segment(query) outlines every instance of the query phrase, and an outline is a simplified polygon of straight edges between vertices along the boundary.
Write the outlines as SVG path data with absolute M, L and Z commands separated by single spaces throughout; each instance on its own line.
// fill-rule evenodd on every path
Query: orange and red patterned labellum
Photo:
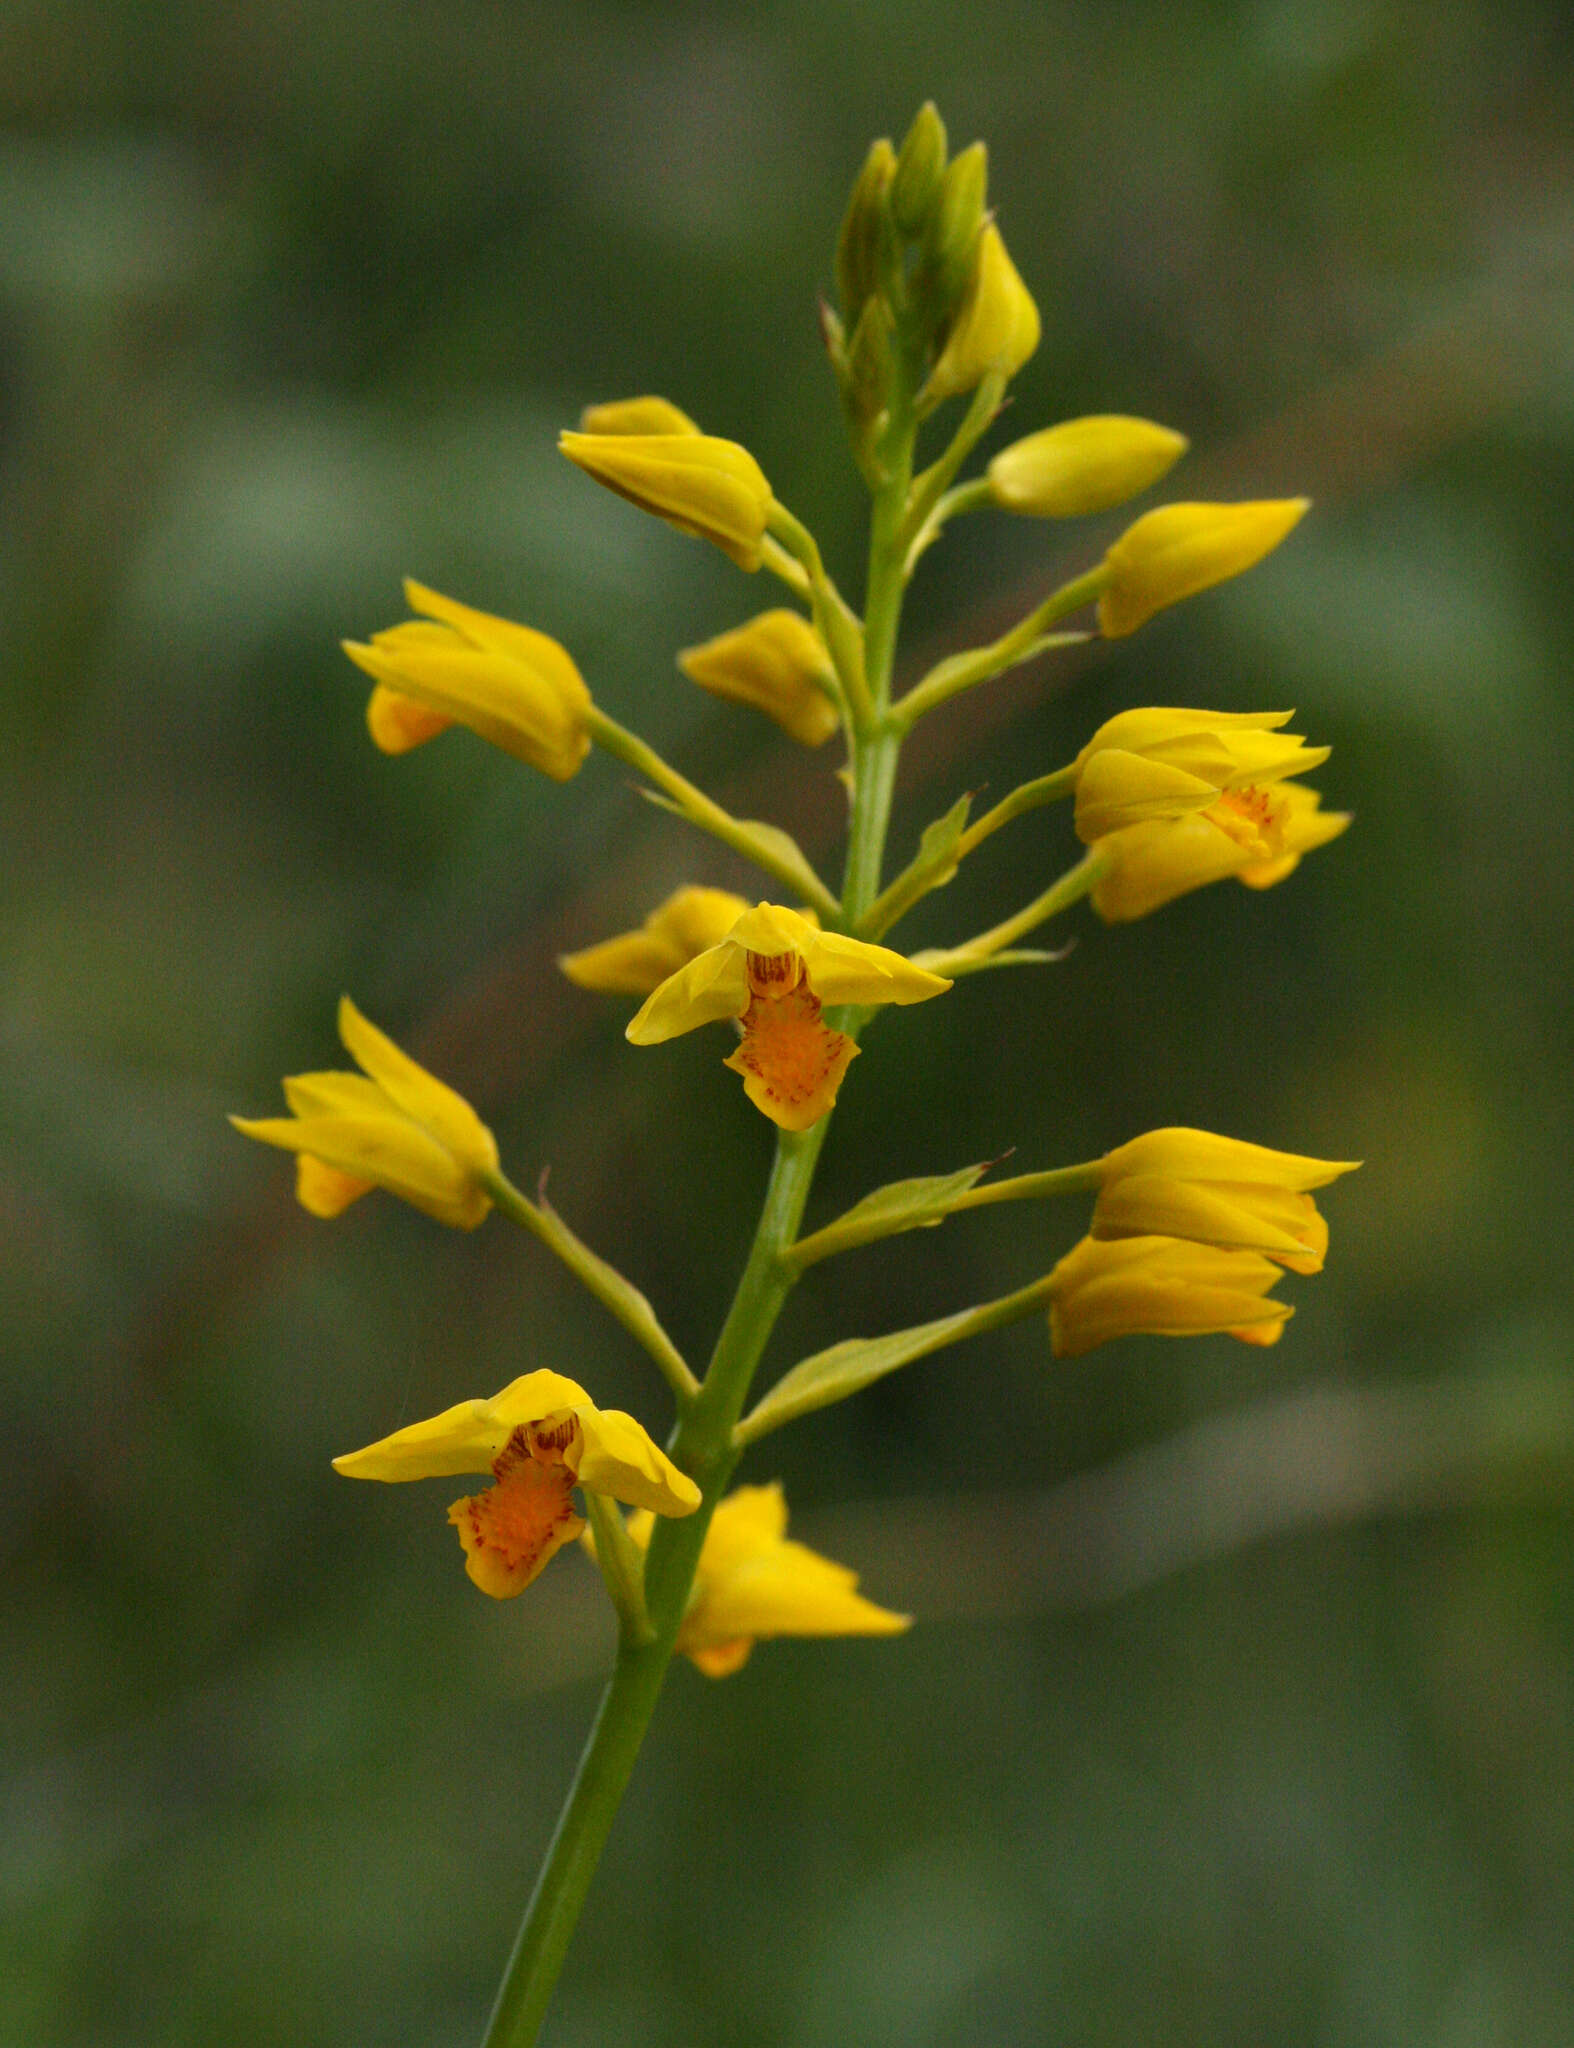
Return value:
M 496 1484 L 484 1492 L 455 1502 L 448 1511 L 465 1551 L 467 1573 L 481 1590 L 498 1599 L 521 1592 L 535 1579 L 560 1548 L 577 1537 L 585 1525 L 571 1504 L 576 1475 L 562 1460 L 562 1451 L 578 1430 L 577 1420 L 570 1416 L 551 1430 L 517 1428 L 493 1465 Z
M 762 955 L 751 952 L 746 957 L 751 1000 L 741 1019 L 743 1039 L 725 1065 L 742 1075 L 750 1101 L 782 1128 L 801 1132 L 816 1123 L 833 1106 L 842 1078 L 858 1049 L 851 1039 L 821 1022 L 821 1004 L 804 977 L 803 963 L 797 954 Z

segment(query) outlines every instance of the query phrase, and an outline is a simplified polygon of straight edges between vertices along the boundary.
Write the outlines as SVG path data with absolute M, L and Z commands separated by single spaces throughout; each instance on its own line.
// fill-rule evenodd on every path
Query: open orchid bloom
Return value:
M 791 909 L 762 903 L 741 916 L 723 941 L 707 949 L 654 990 L 626 1030 L 633 1044 L 653 1045 L 708 1023 L 732 1018 L 742 1025 L 742 1042 L 725 1064 L 742 1075 L 749 1099 L 778 1126 L 795 1132 L 809 1128 L 830 1110 L 857 1047 L 850 1038 L 823 1023 L 821 1013 L 826 1005 L 912 1004 L 946 991 L 952 983 L 915 966 L 895 951 L 817 928 Z
M 524 1591 L 561 1547 L 585 1527 L 571 1501 L 576 1486 L 656 1514 L 680 1516 L 695 1512 L 701 1497 L 698 1487 L 668 1459 L 636 1420 L 621 1411 L 599 1409 L 576 1381 L 543 1369 L 517 1378 L 490 1400 L 468 1400 L 332 1462 L 343 1476 L 392 1482 L 490 1471 L 494 1484 L 483 1492 L 454 1501 L 447 1512 L 465 1550 L 467 1574 L 481 1590 L 499 1599 Z

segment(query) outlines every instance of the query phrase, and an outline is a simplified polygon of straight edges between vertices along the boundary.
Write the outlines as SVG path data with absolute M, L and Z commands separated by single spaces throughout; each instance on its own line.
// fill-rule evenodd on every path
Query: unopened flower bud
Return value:
M 838 728 L 838 714 L 822 683 L 834 674 L 824 641 L 807 621 L 786 608 L 765 612 L 737 628 L 678 654 L 679 666 L 692 681 L 717 696 L 761 710 L 791 736 L 807 745 L 819 746 Z
M 751 454 L 736 442 L 696 433 L 625 433 L 595 434 L 564 432 L 558 441 L 561 451 L 596 480 L 687 533 L 712 540 L 747 571 L 757 570 L 772 496 L 770 485 Z
M 919 402 L 927 409 L 946 398 L 971 391 L 991 370 L 1011 378 L 1037 348 L 1041 330 L 1037 307 L 1009 257 L 997 228 L 989 221 L 979 235 L 971 279 L 942 354 L 932 370 Z
M 872 145 L 852 192 L 835 253 L 834 272 L 845 318 L 855 322 L 867 298 L 880 287 L 890 240 L 889 192 L 896 166 L 896 155 L 889 140 L 881 137 Z
M 940 188 L 947 162 L 947 138 L 944 124 L 933 102 L 928 100 L 919 111 L 898 154 L 890 195 L 891 214 L 899 231 L 914 237 L 922 231 Z
M 1123 637 L 1137 630 L 1157 611 L 1247 570 L 1273 550 L 1301 519 L 1311 501 L 1302 498 L 1229 504 L 1181 503 L 1163 506 L 1140 517 L 1111 548 L 1104 559 L 1111 577 L 1098 603 L 1099 627 L 1105 638 Z
M 984 217 L 987 182 L 987 148 L 979 141 L 958 154 L 945 169 L 926 224 L 919 283 L 923 296 L 931 301 L 939 319 L 947 316 L 960 298 L 970 274 L 974 249 Z
M 1118 415 L 1097 415 L 1068 420 L 1026 437 L 998 453 L 988 465 L 988 479 L 993 502 L 1004 509 L 1031 517 L 1076 517 L 1108 510 L 1147 489 L 1168 471 L 1190 445 L 1185 436 L 1146 420 Z

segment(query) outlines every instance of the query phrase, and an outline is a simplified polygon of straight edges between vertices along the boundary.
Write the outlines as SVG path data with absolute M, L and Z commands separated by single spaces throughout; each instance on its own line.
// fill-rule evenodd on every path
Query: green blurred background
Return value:
M 879 1180 L 1016 1151 L 1034 1169 L 1176 1121 L 1369 1164 L 1328 1196 L 1335 1252 L 1278 1350 L 1141 1340 L 1056 1367 L 1037 1323 L 923 1364 L 764 1446 L 748 1476 L 785 1478 L 799 1528 L 921 1623 L 900 1642 L 770 1645 L 722 1686 L 677 1669 L 548 2025 L 552 2048 L 968 2048 L 1038 2042 L 1120 2048 L 1535 2048 L 1574 2041 L 1574 1729 L 1569 1008 L 1574 484 L 1573 36 L 1562 0 L 1006 0 L 670 5 L 484 0 L 10 0 L 0 15 L 0 658 L 6 670 L 0 1196 L 4 1320 L 0 2040 L 10 2045 L 472 2043 L 610 1654 L 597 1585 L 576 1553 L 515 1606 L 486 1602 L 463 1581 L 441 1490 L 344 1486 L 329 1455 L 544 1363 L 664 1428 L 665 1394 L 638 1354 L 531 1242 L 498 1221 L 466 1238 L 375 1197 L 327 1228 L 294 1207 L 286 1162 L 233 1139 L 223 1112 L 273 1113 L 280 1073 L 330 1063 L 341 989 L 478 1103 L 522 1184 L 550 1165 L 554 1200 L 703 1355 L 750 1231 L 770 1141 L 708 1034 L 634 1054 L 621 1007 L 568 988 L 553 956 L 632 923 L 682 879 L 751 886 L 724 854 L 640 802 L 605 760 L 560 789 L 458 733 L 401 762 L 375 755 L 339 639 L 394 622 L 403 571 L 564 638 L 602 699 L 745 814 L 775 817 L 830 863 L 841 801 L 830 769 L 677 679 L 672 653 L 776 599 L 721 558 L 594 489 L 552 447 L 586 402 L 656 390 L 750 447 L 853 584 L 862 510 L 813 321 L 843 197 L 867 143 L 935 95 L 957 143 L 987 137 L 1004 234 L 1046 317 L 1007 432 L 1090 409 L 1147 413 L 1193 436 L 1177 496 L 1315 495 L 1316 513 L 1264 568 L 1070 667 L 1030 669 L 933 720 L 903 786 L 896 851 L 958 794 L 1059 765 L 1099 719 L 1131 703 L 1292 704 L 1336 755 L 1316 780 L 1357 827 L 1268 896 L 1221 886 L 1113 933 L 1078 913 L 1071 957 L 887 1020 L 851 1078 L 811 1213 L 824 1221 Z M 1023 1205 L 817 1268 L 777 1336 L 771 1370 L 840 1335 L 895 1327 L 1023 1283 L 1068 1246 L 1081 1213 Z M 977 518 L 928 558 L 910 605 L 909 676 L 1096 557 L 1120 518 L 1072 530 Z M 1041 887 L 1075 849 L 1059 812 L 1019 823 L 912 920 L 913 944 L 961 937 Z

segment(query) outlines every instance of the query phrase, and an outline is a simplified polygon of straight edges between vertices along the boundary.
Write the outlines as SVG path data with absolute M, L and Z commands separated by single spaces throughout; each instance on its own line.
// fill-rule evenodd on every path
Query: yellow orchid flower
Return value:
M 716 696 L 763 711 L 792 737 L 809 746 L 819 746 L 839 728 L 839 714 L 823 684 L 835 678 L 831 659 L 821 635 L 798 613 L 778 607 L 677 656 L 679 666 L 692 681 Z
M 1015 267 L 994 222 L 987 220 L 979 233 L 965 294 L 943 349 L 919 397 L 920 407 L 929 408 L 949 397 L 969 392 L 992 370 L 1009 379 L 1027 362 L 1038 346 L 1042 327 L 1037 307 Z
M 858 1574 L 785 1537 L 788 1513 L 780 1483 L 740 1487 L 718 1504 L 700 1555 L 691 1601 L 677 1636 L 677 1645 L 707 1677 L 722 1678 L 742 1668 L 757 1640 L 783 1636 L 817 1637 L 896 1634 L 911 1626 L 911 1617 L 882 1608 L 857 1592 Z M 641 1550 L 648 1545 L 654 1517 L 642 1512 L 629 1518 L 629 1533 Z
M 411 609 L 425 616 L 374 634 L 370 643 L 343 641 L 344 652 L 377 683 L 367 707 L 367 723 L 376 746 L 390 754 L 404 753 L 457 723 L 561 782 L 574 776 L 590 747 L 585 718 L 592 699 L 571 657 L 558 642 L 532 628 L 473 609 L 405 578 L 404 592 Z
M 665 519 L 681 531 L 713 541 L 746 571 L 759 569 L 772 488 L 752 455 L 736 442 L 687 431 L 663 433 L 562 433 L 559 440 L 560 451 L 595 479 L 642 508 Z
M 332 1462 L 347 1477 L 394 1482 L 490 1470 L 495 1484 L 482 1493 L 458 1500 L 447 1510 L 465 1552 L 467 1574 L 482 1591 L 500 1600 L 525 1590 L 562 1546 L 586 1526 L 571 1504 L 575 1485 L 652 1513 L 678 1517 L 694 1512 L 701 1500 L 699 1488 L 667 1458 L 635 1419 L 620 1411 L 600 1411 L 576 1381 L 541 1369 L 514 1380 L 490 1400 L 468 1400 Z
M 851 1039 L 820 1021 L 823 1005 L 913 1004 L 948 990 L 950 981 L 919 968 L 894 951 L 838 934 L 821 932 L 803 916 L 785 907 L 761 903 L 741 917 L 726 936 L 667 979 L 651 994 L 627 1028 L 626 1037 L 636 1045 L 655 1044 L 708 1023 L 736 1018 L 743 1026 L 742 1043 L 724 1064 L 742 1075 L 750 1101 L 781 1128 L 801 1132 L 816 1123 L 833 1105 L 844 1073 L 858 1049 Z
M 703 431 L 682 411 L 665 398 L 649 395 L 586 407 L 581 414 L 580 431 L 589 435 L 623 434 L 650 435 L 699 434 Z
M 496 1140 L 464 1099 L 430 1074 L 362 1016 L 347 996 L 340 1001 L 338 1023 L 341 1040 L 363 1070 L 362 1075 L 331 1071 L 287 1077 L 283 1086 L 291 1117 L 229 1120 L 244 1135 L 298 1153 L 297 1196 L 311 1213 L 328 1219 L 378 1185 L 443 1223 L 470 1230 L 481 1224 L 492 1204 L 482 1182 L 499 1166 Z
M 1261 1347 L 1277 1342 L 1292 1306 L 1264 1298 L 1281 1276 L 1280 1266 L 1258 1252 L 1223 1249 L 1156 1234 L 1110 1241 L 1086 1237 L 1052 1270 L 1049 1321 L 1053 1351 L 1057 1357 L 1077 1357 L 1117 1337 L 1136 1334 L 1175 1336 L 1223 1333 Z
M 1160 507 L 1140 517 L 1107 552 L 1104 563 L 1111 576 L 1098 602 L 1099 629 L 1107 639 L 1135 633 L 1154 613 L 1249 569 L 1275 548 L 1301 519 L 1311 502 L 1305 498 L 1228 504 L 1178 503 Z
M 986 469 L 991 499 L 1001 508 L 1021 515 L 1064 518 L 1089 515 L 1110 509 L 1143 492 L 1165 475 L 1190 445 L 1184 435 L 1144 419 L 1118 415 L 1091 415 L 1064 421 L 1023 438 L 996 454 Z
M 1310 746 L 1298 736 L 1280 731 L 1294 713 L 1227 713 L 1153 706 L 1118 714 L 1098 729 L 1076 758 L 1075 830 L 1086 844 L 1131 825 L 1213 807 L 1222 793 L 1232 792 L 1231 802 L 1220 807 L 1213 821 L 1257 859 L 1277 858 L 1282 849 L 1277 836 L 1288 808 L 1262 793 L 1267 786 L 1310 771 L 1329 758 L 1330 748 Z
M 728 891 L 689 885 L 674 892 L 633 931 L 622 933 L 581 951 L 559 956 L 558 966 L 576 985 L 598 992 L 646 995 L 701 952 L 722 940 L 748 908 L 747 900 Z
M 1206 811 L 1130 825 L 1095 842 L 1095 850 L 1107 864 L 1089 895 L 1094 911 L 1106 922 L 1130 922 L 1197 888 L 1232 877 L 1255 889 L 1268 888 L 1289 876 L 1305 854 L 1341 835 L 1352 821 L 1350 813 L 1322 813 L 1318 791 L 1289 782 L 1264 791 L 1225 792 Z M 1267 830 L 1279 850 L 1264 858 L 1257 853 Z
M 1296 1155 L 1194 1129 L 1173 1127 L 1151 1131 L 1107 1153 L 1100 1163 L 1102 1179 L 1090 1226 L 1090 1237 L 1102 1241 L 1147 1236 L 1163 1236 L 1261 1254 L 1300 1274 L 1321 1271 L 1328 1242 L 1328 1228 L 1308 1191 L 1326 1185 L 1360 1165 Z

